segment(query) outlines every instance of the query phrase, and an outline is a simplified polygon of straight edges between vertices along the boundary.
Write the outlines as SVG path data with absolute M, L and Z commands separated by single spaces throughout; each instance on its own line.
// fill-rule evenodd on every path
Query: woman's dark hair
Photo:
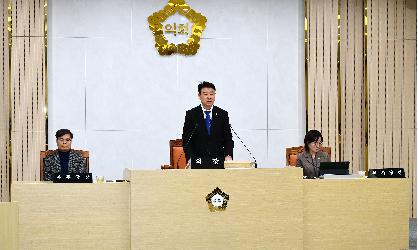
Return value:
M 205 88 L 211 88 L 216 91 L 215 85 L 212 83 L 205 81 L 201 82 L 198 86 L 198 91 L 200 95 L 202 89 Z
M 304 139 L 304 146 L 305 150 L 309 150 L 308 144 L 318 141 L 320 138 L 322 142 L 323 140 L 323 138 L 321 133 L 317 130 L 311 130 L 307 132 Z
M 68 129 L 60 129 L 56 132 L 55 136 L 57 139 L 67 134 L 69 134 L 71 139 L 73 139 L 73 133 Z

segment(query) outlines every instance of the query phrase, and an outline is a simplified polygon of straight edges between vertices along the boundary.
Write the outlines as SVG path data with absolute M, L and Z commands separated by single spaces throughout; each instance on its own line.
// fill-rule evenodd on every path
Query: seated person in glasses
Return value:
M 297 159 L 296 166 L 303 168 L 303 176 L 307 178 L 318 178 L 320 173 L 319 168 L 320 162 L 329 162 L 330 158 L 327 153 L 321 151 L 323 139 L 322 135 L 319 131 L 315 130 L 309 130 L 305 136 L 304 141 L 304 152 L 297 155 Z
M 67 129 L 61 129 L 56 132 L 56 141 L 58 149 L 52 154 L 45 157 L 44 162 L 44 167 L 43 171 L 44 181 L 48 181 L 52 180 L 54 174 L 59 173 L 65 174 L 70 173 L 86 173 L 85 163 L 83 158 L 81 154 L 71 149 L 71 145 L 73 137 L 73 135 L 71 131 Z

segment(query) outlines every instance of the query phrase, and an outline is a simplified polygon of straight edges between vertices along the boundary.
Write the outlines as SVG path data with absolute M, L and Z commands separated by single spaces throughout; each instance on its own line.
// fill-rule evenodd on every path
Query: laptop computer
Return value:
M 212 157 L 192 157 L 191 162 L 191 169 L 224 169 L 224 157 L 218 157 L 214 156 Z
M 344 175 L 348 175 L 349 173 L 349 166 L 350 162 L 346 161 L 342 162 L 321 162 L 319 168 L 320 172 L 320 176 L 324 175 L 325 174 Z

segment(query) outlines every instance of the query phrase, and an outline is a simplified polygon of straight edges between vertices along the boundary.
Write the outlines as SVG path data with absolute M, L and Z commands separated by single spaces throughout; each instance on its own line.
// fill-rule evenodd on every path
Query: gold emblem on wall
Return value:
M 202 33 L 206 26 L 206 17 L 192 9 L 186 4 L 184 0 L 170 0 L 164 8 L 148 17 L 149 27 L 152 32 L 153 32 L 155 40 L 155 45 L 160 55 L 170 55 L 176 53 L 187 55 L 195 55 L 200 47 L 199 43 Z M 170 41 L 169 37 L 170 37 L 175 41 Z
M 212 212 L 219 211 L 223 211 L 227 208 L 227 204 L 229 200 L 229 195 L 228 195 L 221 190 L 220 188 L 216 187 L 213 191 L 206 196 L 206 201 L 208 204 L 209 210 Z

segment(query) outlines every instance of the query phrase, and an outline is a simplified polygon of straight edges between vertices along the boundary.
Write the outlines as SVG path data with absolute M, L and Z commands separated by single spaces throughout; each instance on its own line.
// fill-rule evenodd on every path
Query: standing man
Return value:
M 224 157 L 225 161 L 232 160 L 234 143 L 232 137 L 229 121 L 228 112 L 218 107 L 214 106 L 216 91 L 214 84 L 204 81 L 198 85 L 198 97 L 202 104 L 188 111 L 187 110 L 184 124 L 182 137 L 183 147 L 187 161 L 187 168 L 190 168 L 191 158 L 194 157 Z

